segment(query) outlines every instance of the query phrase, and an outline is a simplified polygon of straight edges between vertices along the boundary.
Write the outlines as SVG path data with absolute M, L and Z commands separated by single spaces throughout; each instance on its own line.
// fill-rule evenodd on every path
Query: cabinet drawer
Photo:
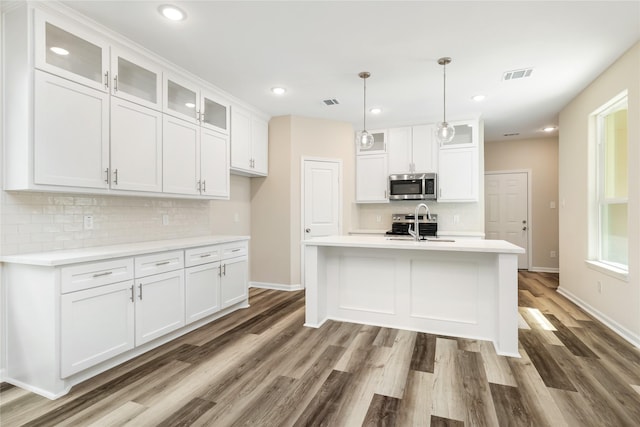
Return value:
M 202 247 L 190 249 L 185 250 L 185 263 L 186 267 L 189 267 L 213 262 L 221 260 L 221 250 L 220 246 L 205 246 L 207 247 Z
M 184 255 L 183 251 L 174 251 L 170 252 L 164 252 L 135 258 L 135 277 L 138 278 L 184 268 Z
M 68 293 L 132 279 L 134 276 L 134 267 L 132 258 L 114 260 L 69 266 L 61 268 L 61 289 L 62 293 Z
M 246 242 L 237 242 L 230 244 L 226 244 L 222 246 L 222 258 L 225 259 L 233 258 L 241 256 L 246 256 L 248 251 L 248 247 Z

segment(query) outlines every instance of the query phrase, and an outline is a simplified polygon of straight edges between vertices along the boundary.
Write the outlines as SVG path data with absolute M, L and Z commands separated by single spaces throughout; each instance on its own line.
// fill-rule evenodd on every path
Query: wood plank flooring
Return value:
M 497 356 L 490 342 L 330 321 L 318 329 L 304 328 L 304 293 L 251 289 L 249 308 L 231 314 L 215 322 L 74 387 L 69 394 L 53 402 L 5 383 L 0 384 L 0 426 L 24 426 L 453 426 L 640 426 L 640 352 L 556 292 L 559 276 L 552 274 L 519 272 L 520 359 Z

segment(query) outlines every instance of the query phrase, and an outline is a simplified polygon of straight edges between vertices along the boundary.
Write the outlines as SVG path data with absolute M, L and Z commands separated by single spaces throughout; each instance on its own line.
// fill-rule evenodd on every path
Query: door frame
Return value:
M 512 170 L 507 170 L 485 171 L 484 175 L 502 175 L 520 173 L 526 174 L 527 178 L 527 249 L 526 247 L 527 254 L 528 272 L 532 267 L 532 231 L 534 227 L 532 212 L 532 169 L 514 169 Z M 483 193 L 486 193 L 485 188 L 483 188 Z M 486 214 L 485 216 L 485 227 L 486 225 Z M 487 185 L 483 181 L 483 186 Z
M 310 156 L 301 156 L 300 171 L 300 228 L 299 230 L 300 242 L 304 241 L 305 231 L 305 165 L 307 161 L 333 163 L 338 165 L 338 190 L 339 194 L 338 209 L 339 224 L 338 225 L 338 232 L 341 236 L 343 232 L 343 197 L 344 193 L 343 188 L 343 161 L 339 158 L 329 158 Z M 302 288 L 306 288 L 305 279 L 305 255 L 304 245 L 300 244 L 300 276 Z

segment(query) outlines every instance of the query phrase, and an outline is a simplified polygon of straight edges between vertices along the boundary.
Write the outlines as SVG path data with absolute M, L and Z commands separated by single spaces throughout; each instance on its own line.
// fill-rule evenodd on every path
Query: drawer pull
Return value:
M 207 254 L 202 254 L 201 253 L 200 258 L 202 258 L 210 257 L 212 255 L 209 253 Z
M 139 299 L 142 300 L 142 284 L 140 283 L 138 287 L 139 287 Z
M 113 274 L 113 271 L 106 271 L 108 272 L 97 273 L 93 274 L 94 279 L 95 278 L 103 276 L 105 276 Z
M 131 302 L 134 302 L 134 285 L 131 285 L 130 289 L 131 293 L 131 297 L 130 298 Z
M 232 252 L 237 252 L 242 250 L 242 248 L 236 248 L 238 249 L 233 249 Z
M 164 262 L 159 262 L 155 263 L 156 266 L 160 266 L 169 264 L 172 261 L 162 261 Z

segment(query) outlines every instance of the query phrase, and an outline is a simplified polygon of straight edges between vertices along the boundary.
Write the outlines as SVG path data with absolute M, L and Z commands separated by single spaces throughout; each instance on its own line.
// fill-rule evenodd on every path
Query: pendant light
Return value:
M 365 71 L 358 74 L 359 77 L 363 79 L 364 85 L 364 90 L 363 113 L 363 130 L 358 134 L 356 144 L 360 150 L 365 150 L 370 149 L 373 145 L 374 141 L 374 137 L 366 130 L 366 79 L 370 77 L 370 73 Z
M 446 121 L 446 66 L 452 61 L 450 57 L 443 57 L 438 60 L 438 64 L 443 66 L 443 121 L 438 124 L 436 132 L 436 137 L 441 144 L 446 144 L 452 141 L 454 137 L 455 133 L 455 128 L 450 124 Z

